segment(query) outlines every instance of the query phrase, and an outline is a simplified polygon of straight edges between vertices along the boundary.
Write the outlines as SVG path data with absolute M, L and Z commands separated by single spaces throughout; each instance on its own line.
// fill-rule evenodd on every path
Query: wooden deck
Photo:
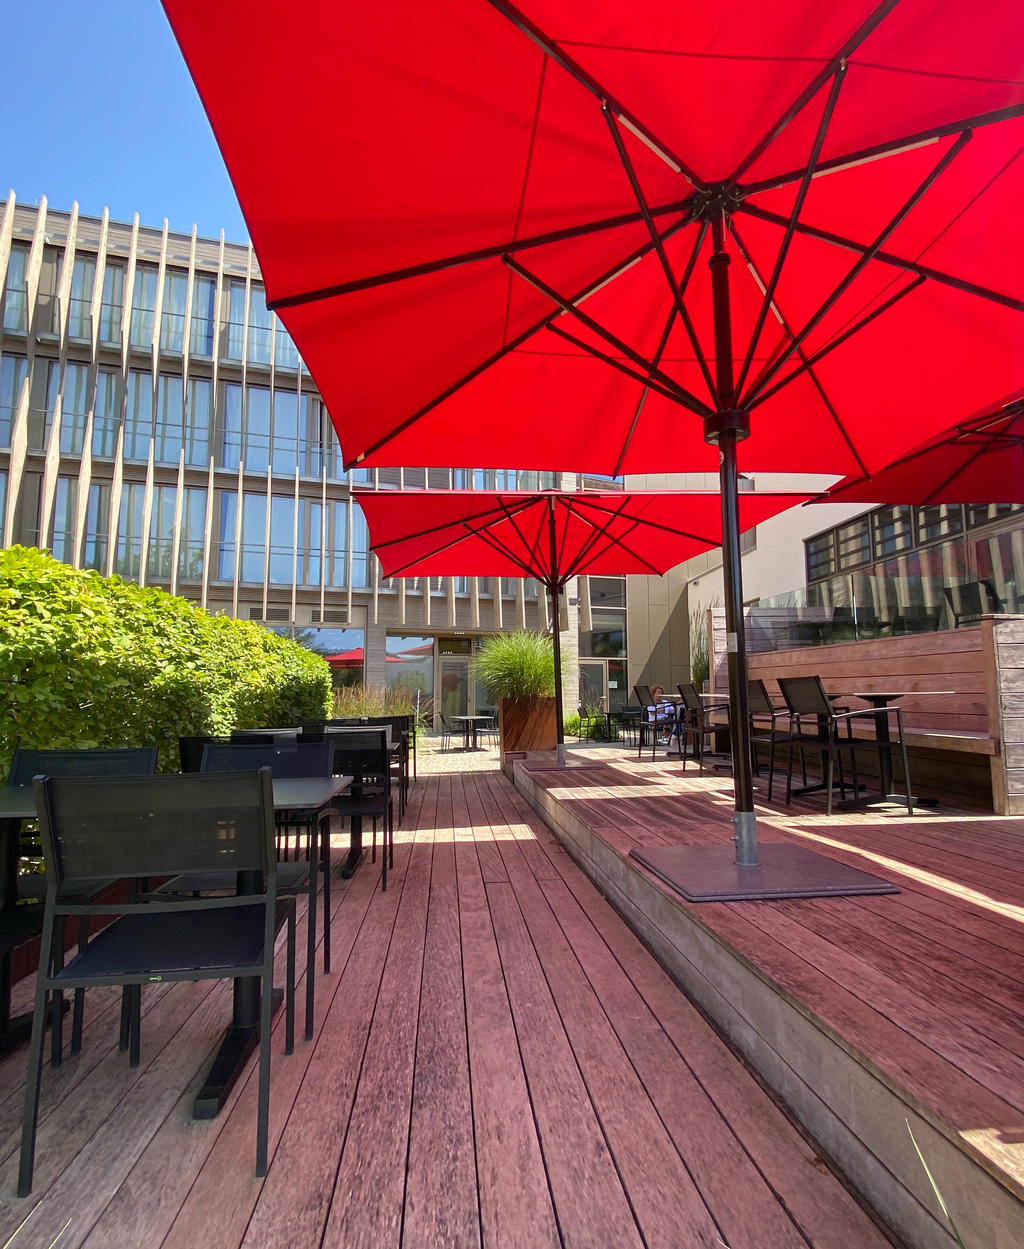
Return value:
M 59 1245 L 94 1249 L 359 1246 L 615 1249 L 881 1249 L 890 1243 L 806 1140 L 612 910 L 501 773 L 478 772 L 422 778 L 413 790 L 386 895 L 369 863 L 335 893 L 332 973 L 318 972 L 315 1040 L 283 1056 L 280 1015 L 275 1026 L 270 1173 L 262 1182 L 254 1177 L 255 1069 L 216 1121 L 196 1122 L 189 1104 L 230 1013 L 230 986 L 208 982 L 152 988 L 144 994 L 143 1064 L 133 1072 L 116 1048 L 117 992 L 91 990 L 83 1052 L 56 1071 L 45 1067 L 35 1192 L 23 1202 L 13 1198 L 26 1053 L 17 1050 L 0 1063 L 0 1244 L 31 1214 L 12 1249 Z M 999 955 L 984 974 L 992 994 L 1009 994 L 1014 970 Z M 865 940 L 885 946 L 887 917 L 865 912 Z M 973 942 L 983 947 L 991 937 L 982 920 Z M 807 941 L 828 939 L 807 926 Z
M 951 1244 L 905 1125 L 909 1122 L 968 1245 L 1020 1246 L 1024 1232 L 1024 821 L 941 806 L 908 816 L 905 808 L 885 807 L 826 818 L 821 794 L 758 809 L 761 840 L 795 842 L 895 882 L 901 893 L 878 897 L 691 904 L 626 856 L 636 845 L 725 843 L 731 833 L 731 780 L 682 771 L 679 761 L 637 762 L 634 752 L 594 748 L 571 752 L 584 765 L 561 772 L 517 768 L 517 781 L 578 859 L 730 1038 L 907 1239 L 920 1245 Z

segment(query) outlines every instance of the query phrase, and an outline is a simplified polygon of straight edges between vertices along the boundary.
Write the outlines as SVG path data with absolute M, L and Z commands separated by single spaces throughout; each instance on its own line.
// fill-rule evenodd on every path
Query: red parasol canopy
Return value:
M 357 496 L 365 515 L 373 549 L 386 576 L 531 576 L 556 591 L 574 576 L 585 574 L 661 574 L 694 555 L 722 544 L 721 496 L 711 492 L 507 492 L 421 490 L 417 491 L 358 491 Z M 807 494 L 748 492 L 739 497 L 741 525 L 745 530 L 807 499 Z
M 1024 503 L 1024 402 L 1016 401 L 995 412 L 990 411 L 957 425 L 911 451 L 869 478 L 853 475 L 834 485 L 817 502 L 900 503 L 922 505 L 937 503 Z
M 238 192 L 268 291 L 326 399 L 347 464 L 501 466 L 610 472 L 695 472 L 721 464 L 730 697 L 733 710 L 738 866 L 758 865 L 748 727 L 736 493 L 738 470 L 872 473 L 965 414 L 1020 390 L 1024 379 L 1024 235 L 1019 220 L 1024 181 L 1024 85 L 1018 0 L 735 0 L 727 6 L 648 0 L 431 0 L 299 0 L 285 7 L 270 0 L 163 0 Z M 252 123 L 252 66 L 273 105 Z M 302 177 L 282 177 L 281 152 Z
M 373 549 L 387 576 L 418 575 L 534 576 L 549 589 L 553 621 L 558 621 L 558 592 L 571 577 L 583 574 L 660 574 L 698 553 L 721 544 L 723 522 L 720 496 L 716 493 L 664 492 L 528 492 L 428 491 L 361 491 L 358 496 L 365 514 Z M 739 496 L 741 526 L 746 529 L 803 501 L 807 495 L 751 492 Z M 559 630 L 554 627 L 556 722 L 559 757 L 564 758 Z

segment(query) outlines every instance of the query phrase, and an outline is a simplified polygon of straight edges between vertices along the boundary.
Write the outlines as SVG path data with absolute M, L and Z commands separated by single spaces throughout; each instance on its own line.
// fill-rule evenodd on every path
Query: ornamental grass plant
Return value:
M 484 640 L 476 656 L 475 671 L 477 681 L 482 684 L 490 698 L 497 702 L 504 698 L 539 696 L 554 696 L 555 674 L 552 640 L 548 635 L 533 631 L 518 630 L 494 635 Z

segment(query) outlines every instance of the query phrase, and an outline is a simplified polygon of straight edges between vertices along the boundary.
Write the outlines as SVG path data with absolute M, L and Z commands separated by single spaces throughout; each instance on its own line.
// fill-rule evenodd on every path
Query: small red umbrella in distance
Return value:
M 758 864 L 751 769 L 746 759 L 746 671 L 736 505 L 738 470 L 870 474 L 958 418 L 1022 387 L 1024 323 L 1024 103 L 1019 0 L 773 0 L 712 5 L 663 0 L 392 0 L 372 6 L 351 1 L 163 0 L 238 193 L 268 292 L 325 398 L 348 466 L 478 464 L 609 473 L 694 472 L 721 466 L 730 694 L 735 719 L 736 864 Z M 274 105 L 252 126 L 251 66 Z M 282 150 L 304 177 L 280 177 Z
M 1024 401 L 1018 399 L 1004 406 L 953 426 L 870 476 L 853 475 L 837 483 L 814 502 L 854 502 L 924 505 L 943 503 L 1024 503 Z
M 560 761 L 564 752 L 558 597 L 569 578 L 585 574 L 661 574 L 692 556 L 722 543 L 721 498 L 714 492 L 501 492 L 425 491 L 359 491 L 356 495 L 366 517 L 372 548 L 386 576 L 533 576 L 549 590 L 553 626 L 557 739 Z M 747 529 L 805 500 L 806 494 L 751 492 L 739 496 L 740 526 Z

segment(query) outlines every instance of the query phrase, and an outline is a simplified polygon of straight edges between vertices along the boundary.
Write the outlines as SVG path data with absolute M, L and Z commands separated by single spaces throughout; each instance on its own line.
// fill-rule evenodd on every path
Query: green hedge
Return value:
M 231 728 L 290 724 L 329 715 L 332 691 L 329 664 L 306 649 L 253 623 L 213 615 L 169 593 L 89 571 L 76 571 L 34 548 L 14 547 L 0 552 L 0 772 L 5 777 L 15 746 L 42 748 L 159 745 L 161 769 L 177 769 L 179 735 L 226 735 Z

